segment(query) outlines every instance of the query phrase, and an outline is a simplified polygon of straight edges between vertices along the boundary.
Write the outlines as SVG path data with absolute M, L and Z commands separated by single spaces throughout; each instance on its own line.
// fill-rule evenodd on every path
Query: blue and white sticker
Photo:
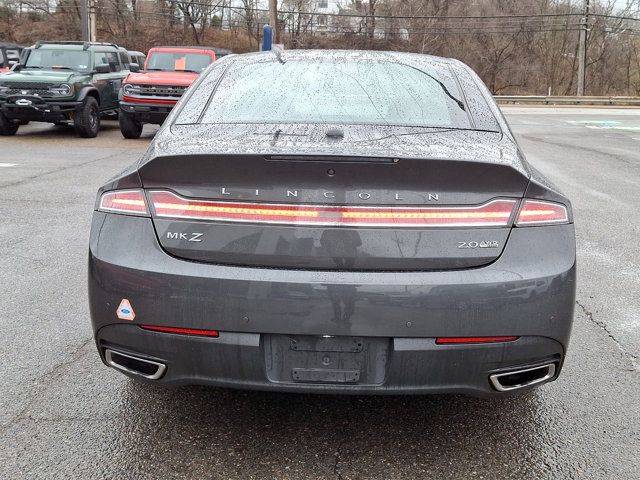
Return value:
M 117 309 L 117 317 L 122 320 L 134 321 L 135 317 L 135 313 L 133 309 L 129 300 L 123 298 Z

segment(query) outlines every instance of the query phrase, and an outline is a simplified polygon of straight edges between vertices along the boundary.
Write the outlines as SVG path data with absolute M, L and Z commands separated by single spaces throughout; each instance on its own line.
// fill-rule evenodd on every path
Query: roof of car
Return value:
M 123 49 L 117 45 L 112 43 L 94 42 L 70 41 L 38 41 L 31 48 L 40 49 L 38 48 L 54 46 L 59 49 L 80 50 L 93 50 L 97 48 L 102 48 L 119 50 Z
M 155 49 L 187 49 L 206 50 L 214 50 L 214 47 L 202 46 L 181 46 L 178 45 L 174 46 L 157 46 L 152 48 Z
M 299 50 L 285 50 L 275 49 L 271 51 L 248 53 L 234 56 L 235 60 L 243 59 L 248 62 L 263 60 L 266 55 L 273 55 L 282 61 L 293 60 L 349 60 L 378 61 L 385 60 L 393 62 L 414 62 L 438 64 L 462 64 L 458 60 L 449 58 L 417 53 L 390 51 L 348 50 L 323 50 L 319 49 Z
M 214 51 L 217 56 L 224 56 L 233 53 L 230 49 L 221 48 L 217 47 L 201 46 L 158 46 L 151 49 L 152 50 L 160 51 L 163 50 L 169 50 L 173 51 L 188 50 Z
M 130 50 L 127 52 L 131 55 L 138 56 L 145 56 L 145 54 L 139 51 L 134 51 Z

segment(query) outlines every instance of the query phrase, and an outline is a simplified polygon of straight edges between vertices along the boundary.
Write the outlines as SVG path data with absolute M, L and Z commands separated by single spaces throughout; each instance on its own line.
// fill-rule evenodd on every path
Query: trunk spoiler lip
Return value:
M 517 144 L 501 132 L 468 131 L 464 130 L 447 133 L 448 137 L 438 138 L 436 142 L 422 135 L 407 136 L 369 144 L 365 144 L 367 137 L 338 140 L 324 140 L 324 132 L 337 125 L 332 124 L 322 125 L 322 139 L 308 133 L 306 129 L 319 128 L 316 124 L 303 125 L 286 135 L 297 138 L 305 136 L 305 140 L 293 140 L 287 143 L 277 142 L 272 145 L 275 131 L 281 128 L 279 124 L 269 125 L 269 129 L 262 131 L 259 125 L 254 128 L 224 128 L 230 125 L 173 125 L 162 130 L 152 142 L 141 166 L 158 157 L 211 155 L 216 156 L 236 155 L 241 156 L 326 156 L 413 159 L 442 159 L 454 161 L 470 161 L 508 166 L 523 174 L 528 173 L 526 161 L 519 153 Z M 381 134 L 389 132 L 388 128 L 372 126 L 369 130 L 373 135 L 379 128 Z M 487 135 L 500 137 L 492 141 L 487 141 Z
M 531 172 L 526 162 L 518 160 L 513 161 L 507 160 L 490 160 L 481 156 L 475 157 L 448 157 L 440 155 L 390 155 L 382 152 L 378 155 L 361 152 L 335 154 L 334 152 L 313 151 L 301 153 L 293 153 L 261 151 L 245 152 L 214 151 L 184 152 L 161 152 L 149 150 L 137 163 L 136 167 L 139 173 L 149 164 L 156 160 L 163 159 L 177 159 L 186 157 L 203 159 L 209 157 L 247 158 L 246 157 L 260 158 L 268 162 L 308 162 L 345 164 L 350 163 L 374 163 L 392 165 L 396 165 L 404 161 L 428 161 L 451 162 L 496 165 L 511 169 L 529 179 L 531 178 Z

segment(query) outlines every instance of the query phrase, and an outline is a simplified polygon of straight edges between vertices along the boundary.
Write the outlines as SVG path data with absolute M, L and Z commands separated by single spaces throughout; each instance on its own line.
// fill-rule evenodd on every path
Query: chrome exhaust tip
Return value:
M 489 376 L 490 382 L 495 389 L 501 392 L 505 392 L 512 391 L 542 383 L 553 378 L 556 371 L 556 367 L 555 363 L 551 363 L 543 365 L 493 374 Z
M 151 380 L 156 380 L 162 377 L 166 370 L 166 365 L 162 363 L 120 352 L 109 349 L 105 349 L 105 359 L 107 364 L 116 369 L 125 372 Z

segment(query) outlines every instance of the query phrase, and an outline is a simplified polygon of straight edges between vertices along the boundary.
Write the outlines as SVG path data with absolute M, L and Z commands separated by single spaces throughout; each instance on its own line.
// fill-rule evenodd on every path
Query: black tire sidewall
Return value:
M 128 139 L 135 139 L 140 138 L 141 132 L 142 134 L 143 124 L 137 120 L 127 113 L 121 111 L 119 114 L 119 123 L 121 132 L 124 137 Z
M 19 130 L 20 124 L 12 121 L 7 118 L 1 110 L 0 113 L 0 136 L 10 136 L 14 135 Z
M 93 97 L 89 96 L 85 100 L 74 121 L 74 125 L 79 135 L 86 138 L 92 138 L 97 136 L 100 128 L 100 117 L 98 103 Z M 92 123 L 92 116 L 94 120 Z

